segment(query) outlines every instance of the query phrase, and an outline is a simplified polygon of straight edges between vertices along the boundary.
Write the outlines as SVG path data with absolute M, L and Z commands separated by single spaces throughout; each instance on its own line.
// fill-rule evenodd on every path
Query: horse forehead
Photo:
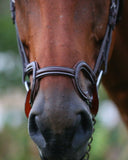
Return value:
M 18 22 L 19 23 L 23 25 L 24 23 L 24 28 L 28 28 L 28 29 L 30 32 L 32 27 L 36 30 L 32 33 L 35 33 L 36 31 L 37 26 L 42 25 L 47 25 L 47 28 L 54 27 L 46 24 L 54 22 L 58 25 L 57 21 L 58 21 L 64 25 L 68 23 L 71 25 L 72 19 L 77 23 L 83 25 L 85 24 L 83 23 L 91 23 L 95 21 L 100 21 L 101 23 L 101 19 L 105 19 L 106 12 L 108 12 L 109 8 L 109 1 L 105 0 L 104 0 L 104 4 L 102 0 L 100 0 L 92 1 L 94 0 L 80 0 L 82 1 L 76 0 L 71 0 L 67 1 L 61 0 L 50 0 L 44 1 L 46 0 L 41 0 L 33 1 L 35 0 L 30 1 L 26 1 L 24 4 L 24 1 L 18 0 L 20 1 L 16 1 L 16 11 L 17 11 L 16 15 Z M 20 28 L 20 25 L 17 27 Z M 24 13 L 23 11 L 24 9 Z
M 106 21 L 106 13 L 108 13 L 110 1 L 104 0 L 104 4 L 102 0 L 95 0 L 97 1 L 89 0 L 80 0 L 82 1 L 74 0 L 65 1 L 63 0 L 53 0 L 55 1 L 50 0 L 44 1 L 45 0 L 41 0 L 33 1 L 35 0 L 23 2 L 25 1 L 18 0 L 20 1 L 16 1 L 16 15 L 18 23 L 24 25 L 24 27 L 22 27 L 22 30 L 28 30 L 29 33 L 30 31 L 32 35 L 29 37 L 31 37 L 37 32 L 39 28 L 42 28 L 41 32 L 42 30 L 43 32 L 43 28 L 38 26 L 46 26 L 50 31 L 51 32 L 53 28 L 57 30 L 57 28 L 53 26 L 58 26 L 58 24 L 62 24 L 63 27 L 69 24 L 74 27 L 74 23 L 71 22 L 74 21 L 77 25 L 78 23 L 78 27 L 85 27 L 84 24 L 86 24 L 98 22 L 102 24 L 103 23 L 102 20 Z M 102 28 L 102 25 L 99 25 L 101 26 L 97 28 Z M 21 25 L 18 26 L 19 30 Z
M 82 9 L 82 7 L 84 11 L 87 10 L 93 11 L 89 9 L 92 9 L 90 8 L 97 7 L 95 8 L 100 10 L 100 11 L 105 9 L 106 5 L 111 3 L 109 2 L 111 1 L 106 0 L 102 1 L 103 0 L 80 0 L 82 1 L 76 0 L 70 0 L 66 1 L 62 0 L 46 0 L 48 1 L 44 0 L 40 0 L 34 1 L 35 0 L 29 1 L 28 0 L 24 2 L 25 1 L 18 0 L 20 1 L 16 1 L 16 4 L 20 4 L 20 8 L 24 6 L 24 10 L 29 10 L 28 14 L 31 14 L 33 11 L 32 10 L 37 8 L 44 11 L 51 12 L 51 10 L 56 9 L 58 11 L 67 11 L 71 10 L 69 11 L 74 11 L 74 9 Z M 14 1 L 15 4 L 15 0 L 11 0 Z M 51 14 L 52 16 L 54 15 L 52 14 Z
M 99 18 L 94 18 L 98 12 L 98 15 L 103 14 L 103 12 L 100 13 L 102 7 L 104 8 L 109 2 L 105 0 L 105 4 L 103 7 L 103 2 L 100 0 L 92 1 L 94 0 L 71 0 L 67 1 L 61 0 L 46 0 L 48 1 L 41 0 L 33 1 L 35 0 L 23 2 L 24 1 L 18 0 L 17 3 L 19 8 L 21 13 L 17 14 L 18 26 L 20 35 L 23 40 L 29 47 L 31 55 L 30 56 L 30 61 L 38 61 L 41 66 L 44 62 L 44 68 L 45 64 L 47 65 L 63 65 L 62 62 L 66 62 L 67 67 L 71 65 L 67 61 L 70 57 L 70 55 L 72 59 L 71 66 L 79 60 L 86 58 L 87 63 L 91 64 L 94 59 L 92 54 L 93 53 L 93 47 L 92 41 L 100 35 L 100 33 L 105 33 L 105 28 L 107 21 L 108 16 L 106 16 L 105 14 Z M 93 28 L 95 28 L 94 32 L 98 32 L 98 35 L 92 33 L 92 25 L 96 22 Z M 103 18 L 106 23 L 102 27 Z M 58 58 L 53 61 L 53 55 Z M 23 7 L 25 8 L 25 12 L 21 12 Z M 107 13 L 109 10 L 109 4 L 107 9 L 106 7 Z M 86 53 L 90 54 L 90 57 L 86 56 Z M 100 31 L 104 28 L 104 32 Z M 59 60 L 60 64 L 57 64 Z M 97 25 L 98 21 L 100 23 Z M 22 23 L 24 25 L 19 25 Z M 22 17 L 23 14 L 23 19 Z M 46 61 L 47 58 L 47 63 Z

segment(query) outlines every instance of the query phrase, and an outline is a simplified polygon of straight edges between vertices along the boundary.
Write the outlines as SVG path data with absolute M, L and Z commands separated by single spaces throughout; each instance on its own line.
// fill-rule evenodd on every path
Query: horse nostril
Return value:
M 31 136 L 37 132 L 38 131 L 38 127 L 37 127 L 35 119 L 35 115 L 32 114 L 29 119 L 29 130 L 30 136 Z
M 86 113 L 81 112 L 78 116 L 80 117 L 79 124 L 77 125 L 73 140 L 72 145 L 74 149 L 77 149 L 78 145 L 80 147 L 82 145 L 87 143 L 91 135 L 92 135 L 93 129 L 92 121 L 89 115 Z
M 90 117 L 86 114 L 85 113 L 81 113 L 81 123 L 82 127 L 85 132 L 89 131 L 90 132 L 91 131 L 92 133 L 93 126 L 92 125 L 92 121 Z
M 46 143 L 44 137 L 43 137 L 39 127 L 37 119 L 38 119 L 37 116 L 36 116 L 33 114 L 32 113 L 29 119 L 29 134 L 33 141 L 37 144 L 40 149 L 43 149 L 46 145 Z

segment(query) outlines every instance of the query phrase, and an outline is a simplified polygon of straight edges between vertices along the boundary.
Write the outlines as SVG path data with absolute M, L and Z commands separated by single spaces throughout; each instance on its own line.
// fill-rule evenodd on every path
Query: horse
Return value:
M 127 38 L 128 33 L 127 29 L 128 25 L 127 19 L 128 13 L 128 0 L 70 0 L 66 1 L 62 0 L 30 0 L 11 0 L 11 8 L 13 23 L 15 24 L 18 44 L 23 66 L 23 79 L 27 92 L 25 107 L 25 112 L 28 119 L 29 132 L 30 136 L 37 146 L 42 160 L 89 160 L 89 152 L 91 148 L 92 136 L 94 131 L 95 117 L 98 111 L 99 102 L 98 93 L 98 88 L 103 74 L 104 74 L 102 82 L 111 98 L 117 105 L 123 120 L 127 127 L 128 125 L 128 111 L 127 107 L 128 101 L 128 77 L 127 73 L 128 65 L 127 60 L 128 56 L 127 51 Z

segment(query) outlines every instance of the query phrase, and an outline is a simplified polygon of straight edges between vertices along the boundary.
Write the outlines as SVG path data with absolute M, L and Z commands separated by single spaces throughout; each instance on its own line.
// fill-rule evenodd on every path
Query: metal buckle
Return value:
M 28 92 L 30 88 L 30 82 L 26 81 L 24 83 L 26 91 Z
M 103 70 L 101 70 L 97 79 L 97 82 L 96 85 L 98 89 L 103 75 Z

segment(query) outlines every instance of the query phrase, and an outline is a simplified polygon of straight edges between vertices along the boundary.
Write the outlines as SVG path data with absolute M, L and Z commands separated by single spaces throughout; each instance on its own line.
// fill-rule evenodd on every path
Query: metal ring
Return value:
M 80 86 L 80 83 L 79 79 L 81 79 L 79 77 L 80 71 L 84 70 L 87 75 L 88 76 L 90 81 L 91 81 L 92 85 L 96 85 L 96 79 L 95 75 L 93 71 L 89 66 L 88 64 L 82 61 L 83 62 L 81 62 L 76 65 L 75 72 L 75 85 L 78 91 L 81 96 L 86 102 L 89 106 L 91 106 L 92 100 L 92 98 L 88 98 L 88 97 L 82 90 Z

